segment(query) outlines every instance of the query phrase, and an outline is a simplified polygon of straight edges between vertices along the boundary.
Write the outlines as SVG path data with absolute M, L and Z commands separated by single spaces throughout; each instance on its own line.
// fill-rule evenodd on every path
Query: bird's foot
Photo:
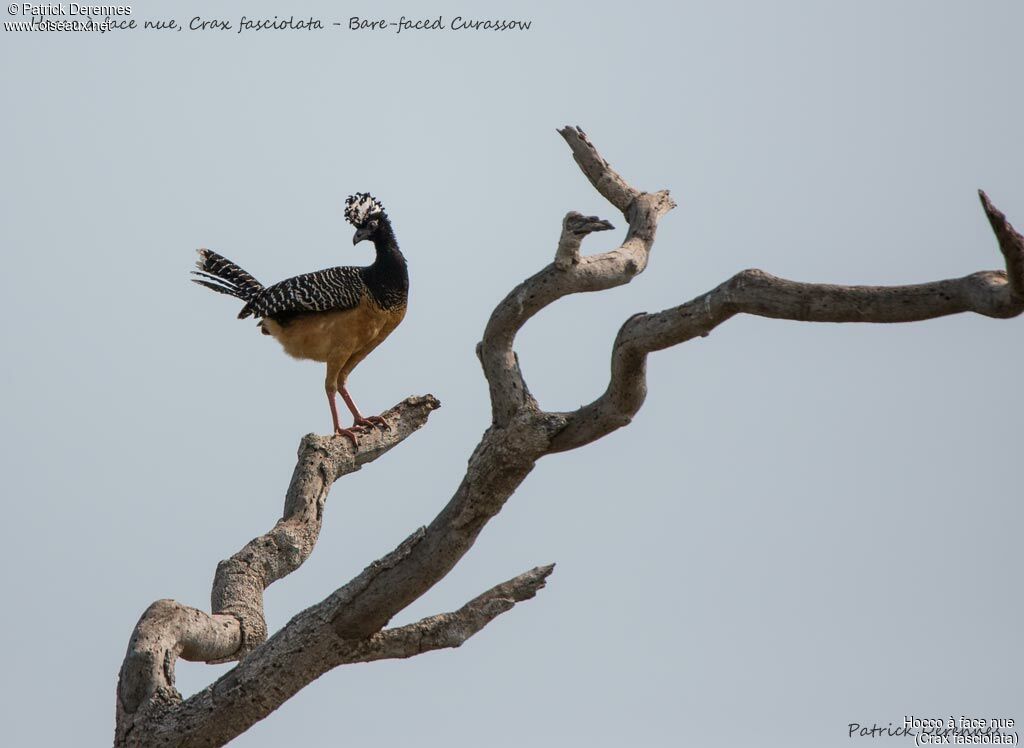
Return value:
M 346 437 L 351 440 L 353 447 L 357 446 L 357 435 L 364 432 L 358 425 L 355 425 L 351 428 L 336 428 L 334 432 L 335 436 L 341 435 Z
M 369 416 L 356 419 L 354 423 L 354 428 L 372 428 L 376 426 L 384 430 L 390 430 L 390 426 L 385 419 L 379 416 Z

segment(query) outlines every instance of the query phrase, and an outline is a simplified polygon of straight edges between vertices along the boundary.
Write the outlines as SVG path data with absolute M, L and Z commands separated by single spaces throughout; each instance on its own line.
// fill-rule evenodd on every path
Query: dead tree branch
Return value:
M 333 482 L 381 456 L 427 423 L 428 415 L 441 404 L 430 395 L 404 400 L 385 414 L 392 426 L 389 431 L 369 433 L 361 439 L 358 453 L 342 440 L 309 434 L 300 443 L 298 460 L 285 500 L 283 516 L 269 532 L 251 541 L 242 550 L 218 565 L 212 589 L 212 615 L 169 599 L 157 601 L 143 614 L 133 633 L 121 671 L 118 688 L 118 741 L 128 737 L 141 719 L 148 720 L 149 714 L 140 714 L 140 706 L 149 705 L 148 712 L 180 702 L 180 696 L 174 687 L 174 662 L 179 657 L 194 661 L 221 662 L 239 659 L 266 639 L 267 631 L 263 611 L 263 592 L 267 586 L 297 569 L 311 553 L 321 529 L 325 500 Z
M 711 291 L 681 305 L 655 313 L 633 315 L 623 324 L 613 345 L 610 380 L 606 391 L 596 400 L 565 416 L 566 426 L 552 442 L 552 451 L 565 451 L 585 445 L 630 422 L 646 397 L 646 358 L 649 353 L 708 335 L 713 329 L 738 313 L 798 321 L 891 323 L 920 321 L 969 311 L 995 318 L 1012 318 L 1024 312 L 1024 274 L 1024 239 L 980 190 L 982 203 L 1004 256 L 1008 270 L 979 271 L 966 277 L 905 286 L 848 286 L 801 283 L 778 278 L 758 269 L 745 269 Z
M 162 718 L 149 723 L 144 744 L 163 746 L 208 746 L 223 745 L 266 716 L 309 683 L 330 670 L 341 665 L 388 659 L 406 658 L 437 649 L 458 647 L 492 620 L 519 602 L 532 598 L 543 585 L 553 569 L 551 565 L 530 570 L 487 591 L 454 612 L 433 616 L 408 625 L 381 631 L 363 639 L 347 640 L 335 635 L 329 622 L 345 600 L 332 596 L 301 613 L 233 669 L 205 689 L 165 712 Z M 374 566 L 394 564 L 401 556 L 400 552 L 375 563 L 360 578 L 373 573 Z
M 469 551 L 485 524 L 497 514 L 542 456 L 583 446 L 629 423 L 645 400 L 647 354 L 704 335 L 736 314 L 821 322 L 909 322 L 969 311 L 996 318 L 1014 317 L 1024 312 L 1024 240 L 981 192 L 982 202 L 1004 257 L 1007 270 L 981 271 L 963 278 L 896 287 L 843 286 L 797 283 L 756 270 L 743 270 L 716 288 L 677 307 L 627 318 L 613 342 L 609 386 L 595 401 L 569 413 L 543 411 L 531 395 L 514 350 L 515 336 L 527 321 L 550 304 L 569 294 L 598 291 L 628 283 L 647 267 L 659 220 L 675 206 L 667 191 L 643 192 L 631 186 L 609 166 L 578 127 L 559 130 L 588 181 L 622 214 L 628 229 L 619 248 L 596 255 L 581 255 L 581 243 L 588 234 L 613 228 L 609 221 L 571 211 L 564 218 L 553 262 L 512 290 L 493 311 L 477 350 L 490 390 L 492 421 L 470 458 L 468 468 L 454 495 L 433 521 L 324 600 L 302 612 L 268 640 L 261 598 L 266 586 L 299 567 L 315 546 L 327 494 L 334 480 L 383 454 L 425 423 L 437 401 L 430 397 L 406 400 L 388 414 L 395 430 L 362 440 L 354 455 L 346 440 L 307 436 L 285 502 L 285 515 L 274 528 L 218 567 L 213 593 L 212 615 L 167 600 L 153 604 L 137 625 L 120 675 L 116 744 L 220 746 L 266 716 L 310 681 L 337 665 L 413 655 L 433 649 L 458 646 L 496 616 L 537 593 L 554 567 L 538 567 L 486 592 L 457 611 L 388 630 L 388 621 L 438 582 Z M 183 702 L 173 687 L 173 665 L 177 656 L 208 661 L 243 659 L 239 665 L 202 691 Z

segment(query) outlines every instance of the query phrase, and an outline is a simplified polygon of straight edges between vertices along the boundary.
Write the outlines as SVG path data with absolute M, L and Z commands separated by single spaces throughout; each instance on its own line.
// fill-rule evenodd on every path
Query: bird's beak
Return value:
M 367 229 L 363 228 L 364 229 L 358 229 L 353 237 L 353 246 L 364 240 L 369 238 L 370 233 Z

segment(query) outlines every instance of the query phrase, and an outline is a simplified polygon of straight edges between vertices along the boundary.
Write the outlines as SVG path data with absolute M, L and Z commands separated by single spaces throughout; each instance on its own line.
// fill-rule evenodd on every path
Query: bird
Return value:
M 367 266 L 339 266 L 296 276 L 266 287 L 234 262 L 209 249 L 201 248 L 193 282 L 245 301 L 238 318 L 256 317 L 262 333 L 275 338 L 290 357 L 326 363 L 325 387 L 335 435 L 346 436 L 356 445 L 358 435 L 375 426 L 387 429 L 390 425 L 380 416 L 363 417 L 347 389 L 347 379 L 352 370 L 401 324 L 407 310 L 409 279 L 406 259 L 399 248 L 391 222 L 381 202 L 368 193 L 362 192 L 347 197 L 343 217 L 356 228 L 353 245 L 369 239 L 377 251 L 374 262 Z M 339 420 L 336 399 L 339 392 L 354 418 L 352 428 L 343 428 Z

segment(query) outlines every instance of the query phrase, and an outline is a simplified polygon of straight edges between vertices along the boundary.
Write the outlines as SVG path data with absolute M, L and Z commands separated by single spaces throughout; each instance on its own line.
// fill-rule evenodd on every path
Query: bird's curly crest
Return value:
M 369 216 L 377 213 L 384 214 L 384 206 L 378 200 L 368 193 L 357 193 L 347 198 L 344 214 L 347 221 L 357 228 L 362 228 Z

